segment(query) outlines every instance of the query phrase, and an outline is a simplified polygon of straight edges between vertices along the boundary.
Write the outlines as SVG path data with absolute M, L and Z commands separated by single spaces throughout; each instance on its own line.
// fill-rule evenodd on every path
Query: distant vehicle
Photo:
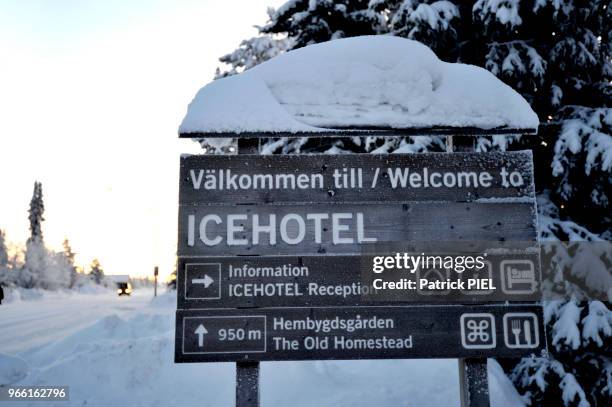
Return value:
M 118 288 L 117 291 L 119 296 L 126 295 L 130 296 L 132 291 L 132 287 L 129 282 L 125 283 L 119 282 L 117 283 L 116 283 Z
M 112 279 L 115 283 L 117 287 L 117 292 L 119 296 L 125 295 L 129 296 L 132 292 L 132 288 L 129 275 L 111 275 L 107 277 Z

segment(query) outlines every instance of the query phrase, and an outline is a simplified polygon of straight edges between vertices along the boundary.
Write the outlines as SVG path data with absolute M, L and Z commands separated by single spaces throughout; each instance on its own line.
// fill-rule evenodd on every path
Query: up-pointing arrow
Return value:
M 196 278 L 192 279 L 192 284 L 203 284 L 205 288 L 207 288 L 215 281 L 211 277 L 206 274 L 205 274 L 204 278 Z
M 196 329 L 194 333 L 198 335 L 198 345 L 199 347 L 203 347 L 204 335 L 208 333 L 208 332 L 204 326 L 202 325 L 204 324 L 200 324 Z

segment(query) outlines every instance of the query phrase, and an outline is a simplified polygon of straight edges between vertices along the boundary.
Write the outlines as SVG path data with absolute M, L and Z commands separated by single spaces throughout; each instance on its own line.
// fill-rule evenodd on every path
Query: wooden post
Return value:
M 236 362 L 236 407 L 260 407 L 259 386 L 259 379 L 260 363 L 255 361 Z M 244 138 L 238 139 L 237 154 L 259 154 L 259 138 Z
M 236 362 L 236 407 L 259 407 L 260 403 L 259 398 L 259 362 Z
M 488 382 L 487 362 L 487 358 L 460 358 L 458 361 L 461 407 L 486 407 L 490 406 Z M 467 136 L 448 136 L 446 139 L 446 152 L 450 153 L 458 151 L 474 151 L 475 138 Z
M 460 389 L 461 407 L 488 407 L 490 405 L 487 370 L 487 358 L 467 358 L 465 359 L 459 359 L 459 373 Z
M 158 266 L 155 266 L 154 269 L 154 297 L 158 296 L 157 295 L 158 276 L 159 269 Z

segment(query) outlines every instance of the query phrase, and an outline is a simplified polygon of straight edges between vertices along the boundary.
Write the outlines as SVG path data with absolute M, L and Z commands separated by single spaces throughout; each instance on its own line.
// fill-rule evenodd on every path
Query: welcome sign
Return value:
M 534 301 L 540 272 L 538 255 L 522 250 L 508 267 L 505 257 L 496 251 L 473 257 L 479 272 L 453 267 L 461 272 L 445 275 L 449 267 L 427 268 L 427 258 L 449 258 L 464 268 L 466 256 L 426 256 L 424 252 L 395 253 L 395 248 L 404 248 L 419 242 L 483 242 L 488 249 L 511 242 L 536 242 L 535 201 L 530 151 L 499 153 L 435 153 L 414 155 L 186 156 L 181 157 L 179 208 L 179 233 L 178 302 L 175 358 L 177 362 L 269 360 L 494 356 L 520 356 L 544 348 L 541 307 L 534 305 L 495 305 L 501 301 Z M 521 292 L 501 291 L 507 285 L 507 272 L 521 273 L 528 264 L 533 265 L 531 290 Z M 523 336 L 516 342 L 510 321 L 521 324 Z M 413 264 L 405 270 L 398 265 Z

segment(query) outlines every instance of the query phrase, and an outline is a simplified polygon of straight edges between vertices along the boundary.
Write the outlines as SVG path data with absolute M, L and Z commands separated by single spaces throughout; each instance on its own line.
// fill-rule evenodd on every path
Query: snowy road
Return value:
M 70 405 L 106 406 L 111 405 L 142 406 L 194 405 L 203 406 L 232 406 L 234 401 L 235 368 L 233 363 L 187 364 L 174 364 L 174 310 L 177 302 L 174 294 L 165 294 L 152 301 L 152 292 L 140 289 L 131 298 L 118 298 L 114 293 L 96 294 L 47 294 L 41 299 L 17 301 L 0 306 L 0 384 L 41 385 L 70 385 Z M 360 361 L 269 362 L 261 365 L 261 398 L 263 406 L 439 406 L 450 407 L 459 405 L 457 360 L 366 360 Z M 514 390 L 496 364 L 490 364 L 489 371 L 493 406 L 521 406 Z M 4 403 L 23 407 L 29 403 Z
M 132 297 L 119 297 L 112 292 L 100 294 L 82 295 L 52 294 L 46 296 L 44 300 L 18 301 L 0 305 L 0 353 L 15 354 L 65 337 L 89 325 L 103 317 L 114 314 L 128 314 L 148 306 L 153 296 L 153 290 L 135 290 Z

